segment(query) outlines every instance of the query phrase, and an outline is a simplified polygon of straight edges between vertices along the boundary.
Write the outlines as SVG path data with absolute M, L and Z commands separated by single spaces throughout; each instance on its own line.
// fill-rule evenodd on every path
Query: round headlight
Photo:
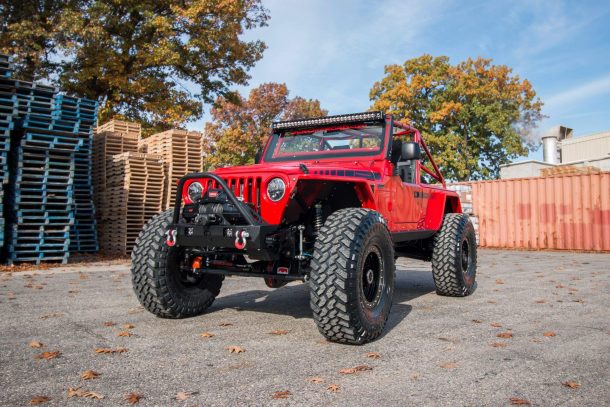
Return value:
M 189 185 L 188 190 L 188 195 L 190 199 L 193 203 L 197 203 L 202 197 L 203 190 L 203 186 L 198 182 L 194 182 Z
M 270 199 L 275 202 L 280 201 L 283 197 L 285 192 L 286 186 L 284 182 L 281 178 L 274 178 L 268 183 L 267 190 L 267 194 Z

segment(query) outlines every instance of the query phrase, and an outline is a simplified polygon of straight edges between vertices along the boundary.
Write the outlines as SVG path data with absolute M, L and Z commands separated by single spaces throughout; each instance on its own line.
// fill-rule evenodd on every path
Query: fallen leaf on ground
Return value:
M 556 333 L 552 331 L 548 331 L 543 333 L 543 336 L 548 337 L 555 337 L 556 335 Z
M 490 325 L 493 327 L 500 328 L 498 327 L 502 327 L 503 326 L 499 323 L 491 323 Z
M 54 359 L 60 356 L 62 352 L 58 351 L 48 351 L 46 352 L 42 352 L 41 354 L 34 356 L 38 359 L 42 359 L 49 360 Z
M 32 399 L 29 402 L 30 405 L 36 405 L 40 404 L 45 403 L 51 400 L 51 398 L 46 396 L 37 396 Z
M 123 347 L 120 347 L 116 348 L 96 348 L 94 349 L 95 353 L 102 354 L 106 354 L 123 353 L 128 351 L 128 349 Z
M 40 316 L 39 319 L 44 320 L 55 317 L 59 317 L 63 316 L 63 313 L 50 313 L 52 314 L 48 314 Z
M 493 300 L 489 300 L 488 302 L 487 300 L 487 303 L 492 304 L 496 304 L 497 302 Z
M 420 376 L 420 374 L 418 373 L 412 373 L 410 376 L 411 379 L 414 380 L 419 380 Z
M 375 352 L 367 352 L 365 355 L 365 357 L 373 359 L 380 359 L 381 357 L 381 355 L 379 353 Z
M 81 378 L 85 380 L 91 380 L 99 377 L 100 375 L 100 374 L 92 370 L 87 370 L 81 374 Z
M 204 332 L 200 334 L 201 337 L 208 338 L 214 337 L 214 333 Z
M 473 318 L 472 322 L 475 323 L 479 324 L 483 322 L 482 320 L 474 319 Z
M 289 398 L 292 394 L 290 391 L 286 390 L 287 391 L 277 391 L 273 393 L 272 398 L 275 399 L 285 399 Z
M 449 362 L 439 365 L 441 368 L 447 369 L 451 369 L 459 367 L 458 366 L 456 363 L 452 362 Z
M 502 332 L 495 335 L 499 338 L 508 339 L 513 337 L 513 336 L 512 332 Z
M 271 332 L 269 332 L 269 334 L 274 335 L 285 335 L 289 333 L 289 331 L 283 330 L 275 330 Z
M 354 374 L 358 372 L 372 370 L 372 367 L 365 365 L 361 365 L 351 368 L 345 368 L 340 370 L 339 373 L 345 375 L 350 374 Z
M 508 345 L 505 343 L 498 342 L 494 342 L 490 345 L 493 347 L 497 347 L 495 348 L 501 347 L 505 347 Z
M 340 390 L 340 386 L 338 384 L 334 384 L 334 383 L 327 386 L 327 390 L 331 392 L 338 392 Z
M 184 401 L 188 399 L 191 395 L 197 394 L 197 392 L 187 392 L 181 391 L 176 394 L 175 399 L 178 401 Z
M 572 388 L 573 389 L 577 389 L 581 387 L 580 383 L 573 381 L 564 381 L 566 382 L 562 382 L 562 385 L 566 387 Z
M 546 300 L 542 299 L 534 301 L 539 304 L 543 304 L 547 302 Z
M 111 327 L 116 325 L 116 323 L 111 321 L 107 321 L 102 324 L 107 327 Z
M 230 353 L 242 353 L 246 351 L 245 348 L 244 348 L 237 346 L 230 346 L 226 348 Z
M 79 273 L 79 278 L 83 280 L 90 278 L 86 275 L 82 273 Z
M 104 396 L 98 393 L 90 391 L 81 390 L 80 387 L 76 387 L 78 388 L 69 388 L 68 391 L 68 398 L 76 397 L 80 397 L 92 399 L 102 399 L 105 397 Z
M 496 279 L 496 284 L 504 284 L 504 281 L 501 279 Z
M 325 380 L 323 378 L 319 377 L 310 377 L 312 378 L 308 378 L 307 381 L 317 384 L 324 383 Z
M 130 337 L 134 334 L 128 331 L 121 331 L 117 333 L 118 338 L 119 337 Z
M 231 323 L 223 323 L 219 324 L 220 327 L 224 327 L 233 326 L 233 324 Z
M 42 348 L 44 346 L 43 343 L 42 343 L 38 341 L 32 340 L 29 344 L 30 347 L 33 348 Z
M 135 325 L 131 324 L 123 324 L 122 327 L 124 329 L 131 329 L 135 328 Z
M 138 393 L 133 392 L 124 396 L 124 398 L 128 403 L 133 405 L 134 404 L 138 403 L 140 400 L 144 398 L 144 396 L 143 395 Z
M 511 397 L 509 400 L 511 405 L 531 405 L 531 404 L 528 400 L 516 397 Z

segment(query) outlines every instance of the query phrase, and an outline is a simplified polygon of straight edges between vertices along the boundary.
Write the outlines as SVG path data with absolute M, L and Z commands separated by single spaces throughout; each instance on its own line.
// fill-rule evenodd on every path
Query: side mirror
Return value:
M 262 148 L 261 148 L 256 152 L 255 156 L 254 161 L 255 164 L 259 164 L 261 160 L 263 152 Z
M 401 161 L 421 160 L 421 152 L 420 148 L 419 143 L 415 142 L 404 142 L 401 147 L 401 157 L 400 155 Z

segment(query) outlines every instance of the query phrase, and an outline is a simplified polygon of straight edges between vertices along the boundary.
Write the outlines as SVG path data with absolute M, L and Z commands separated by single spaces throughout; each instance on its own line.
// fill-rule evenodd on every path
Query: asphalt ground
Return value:
M 327 343 L 318 332 L 311 316 L 307 286 L 296 282 L 276 290 L 268 289 L 260 279 L 227 278 L 219 297 L 206 315 L 182 320 L 158 319 L 141 308 L 131 289 L 128 264 L 94 264 L 37 271 L 0 273 L 0 405 L 7 406 L 27 405 L 39 395 L 51 398 L 44 405 L 127 405 L 126 395 L 140 394 L 139 406 L 292 405 L 407 406 L 411 405 L 498 406 L 529 402 L 533 405 L 610 406 L 610 255 L 479 250 L 478 290 L 467 299 L 436 296 L 429 263 L 408 260 L 399 262 L 394 305 L 383 337 L 362 347 Z M 49 360 L 36 358 L 43 352 L 60 351 L 59 356 Z M 90 369 L 100 374 L 96 379 L 84 380 L 80 375 Z M 95 349 L 119 350 L 123 353 L 95 353 Z M 231 346 L 242 348 L 242 353 L 229 353 Z

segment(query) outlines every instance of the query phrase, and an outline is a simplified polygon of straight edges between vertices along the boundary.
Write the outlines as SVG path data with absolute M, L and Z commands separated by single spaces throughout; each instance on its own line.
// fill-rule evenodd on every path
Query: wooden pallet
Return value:
M 126 135 L 136 135 L 138 138 L 141 137 L 141 124 L 132 122 L 116 120 L 112 120 L 97 127 L 97 134 L 105 131 L 114 132 L 118 132 L 122 133 Z
M 92 174 L 94 191 L 94 202 L 97 209 L 98 207 L 97 216 L 98 220 L 102 218 L 102 208 L 106 198 L 105 194 L 107 182 L 107 169 L 112 160 L 112 156 L 126 152 L 138 152 L 138 146 L 139 136 L 132 134 L 125 134 L 120 132 L 108 131 L 102 131 L 95 134 L 93 141 L 93 156 L 92 160 L 93 168 Z
M 203 170 L 203 135 L 199 132 L 174 129 L 159 133 L 153 135 L 140 141 L 140 149 L 149 153 L 161 155 L 165 164 L 164 168 L 166 179 L 164 190 L 162 195 L 163 199 L 162 205 L 163 209 L 168 209 L 172 207 L 176 193 L 177 181 L 186 174 L 193 172 L 199 172 Z
M 104 193 L 105 201 L 102 207 L 102 218 L 100 224 L 100 240 L 102 251 L 110 253 L 129 254 L 133 248 L 138 235 L 148 220 L 162 210 L 160 197 L 165 185 L 165 176 L 163 162 L 160 156 L 156 155 L 131 152 L 127 152 L 112 156 L 106 171 L 106 189 Z

